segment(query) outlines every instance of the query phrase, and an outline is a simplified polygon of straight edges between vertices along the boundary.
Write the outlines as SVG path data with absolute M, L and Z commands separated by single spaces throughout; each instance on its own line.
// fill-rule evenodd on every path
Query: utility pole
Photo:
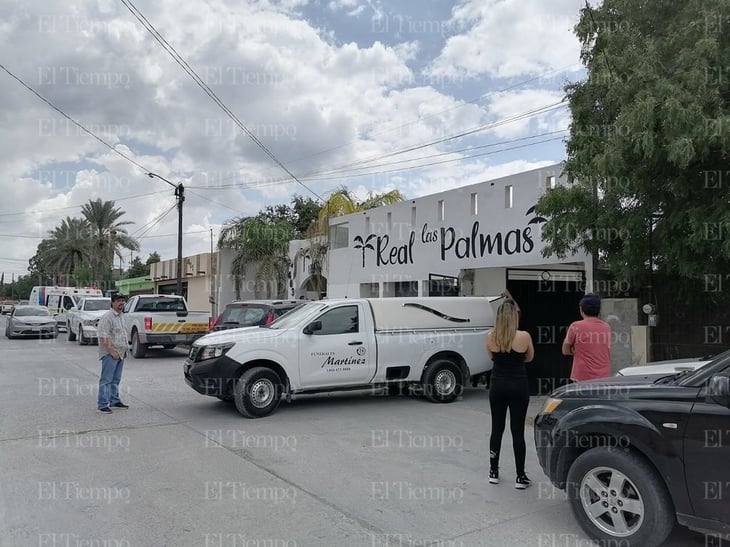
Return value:
M 176 273 L 177 281 L 176 294 L 182 297 L 182 240 L 183 218 L 184 188 L 182 182 L 176 185 L 163 177 L 151 172 L 146 174 L 151 178 L 158 178 L 175 188 L 175 196 L 177 200 L 178 218 L 178 252 Z

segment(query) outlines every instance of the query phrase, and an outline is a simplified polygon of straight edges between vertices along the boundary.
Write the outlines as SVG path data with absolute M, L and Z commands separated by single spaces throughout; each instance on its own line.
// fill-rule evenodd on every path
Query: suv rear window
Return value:
M 222 313 L 215 325 L 216 330 L 231 328 L 235 328 L 253 326 L 263 326 L 278 318 L 294 308 L 300 306 L 299 302 L 282 302 L 278 301 L 271 304 L 263 302 L 255 302 L 245 303 L 239 302 L 228 304 Z

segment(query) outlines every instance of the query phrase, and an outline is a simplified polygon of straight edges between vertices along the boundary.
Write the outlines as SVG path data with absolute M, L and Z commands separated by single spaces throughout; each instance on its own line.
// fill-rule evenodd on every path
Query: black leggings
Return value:
M 492 419 L 492 429 L 490 439 L 490 464 L 493 469 L 498 468 L 502 439 L 505 428 L 508 408 L 510 415 L 510 427 L 513 443 L 517 476 L 524 475 L 526 448 L 524 433 L 526 416 L 530 397 L 529 392 L 529 385 L 527 379 L 519 380 L 493 380 L 489 392 L 489 396 Z

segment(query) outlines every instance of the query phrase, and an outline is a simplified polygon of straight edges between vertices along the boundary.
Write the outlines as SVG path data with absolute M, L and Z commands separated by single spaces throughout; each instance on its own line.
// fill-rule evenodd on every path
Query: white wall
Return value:
M 331 249 L 329 257 L 328 297 L 357 297 L 360 293 L 360 283 L 380 283 L 383 296 L 383 283 L 418 281 L 421 288 L 431 274 L 457 276 L 465 269 L 518 267 L 571 263 L 588 268 L 590 260 L 584 253 L 564 260 L 542 258 L 541 223 L 536 221 L 535 214 L 528 212 L 545 190 L 548 177 L 554 177 L 559 184 L 564 182 L 560 177 L 561 165 L 556 165 L 366 211 L 332 219 L 330 227 L 347 226 L 349 247 Z M 501 270 L 494 270 L 485 276 L 475 276 L 474 294 L 491 293 Z M 512 186 L 512 207 L 505 207 L 505 188 Z M 477 196 L 477 212 L 473 210 L 473 193 Z M 443 221 L 440 217 L 440 202 L 443 202 Z

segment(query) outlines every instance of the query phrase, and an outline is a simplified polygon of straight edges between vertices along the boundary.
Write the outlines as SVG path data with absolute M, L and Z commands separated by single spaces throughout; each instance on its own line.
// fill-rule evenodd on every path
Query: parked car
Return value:
M 5 314 L 10 314 L 12 311 L 14 306 L 18 304 L 18 302 L 13 300 L 5 300 L 0 303 L 0 313 Z
M 126 303 L 123 311 L 128 338 L 131 342 L 132 354 L 135 358 L 143 358 L 149 346 L 160 345 L 167 349 L 171 349 L 180 344 L 191 344 L 200 337 L 208 333 L 211 319 L 208 313 L 202 312 L 189 312 L 186 300 L 181 296 L 157 294 L 133 295 Z
M 202 394 L 235 401 L 236 407 L 243 416 L 253 418 L 266 416 L 276 409 L 282 397 L 297 394 L 343 391 L 357 389 L 417 387 L 434 403 L 454 402 L 461 394 L 464 384 L 487 373 L 492 364 L 484 348 L 486 332 L 494 326 L 494 313 L 488 297 L 414 297 L 410 298 L 338 299 L 307 302 L 266 326 L 242 328 L 211 333 L 195 342 L 184 365 L 184 378 L 190 387 Z
M 83 345 L 97 342 L 97 325 L 99 320 L 106 312 L 110 310 L 111 302 L 110 298 L 94 296 L 83 296 L 79 298 L 78 305 L 71 308 L 66 314 L 66 319 L 67 341 L 74 341 L 78 338 L 79 344 Z
M 636 376 L 625 376 L 570 384 L 552 392 L 535 420 L 534 434 L 539 462 L 548 478 L 557 488 L 566 490 L 573 513 L 582 528 L 602 545 L 624 545 L 628 547 L 655 547 L 661 545 L 677 523 L 717 538 L 730 532 L 730 426 L 730 355 L 729 351 L 719 355 L 705 366 L 652 380 Z
M 227 304 L 223 311 L 216 319 L 211 328 L 211 332 L 251 326 L 259 326 L 266 325 L 274 321 L 278 317 L 302 304 L 302 301 L 292 300 L 247 300 L 245 301 L 235 301 Z
M 712 360 L 711 356 L 678 359 L 650 362 L 643 365 L 626 367 L 617 372 L 615 376 L 647 376 L 668 375 L 688 370 L 695 370 L 703 366 Z
M 5 336 L 9 339 L 22 336 L 31 336 L 35 337 L 44 336 L 50 336 L 54 338 L 58 337 L 58 331 L 55 319 L 47 307 L 26 305 L 27 306 L 18 306 L 14 307 L 6 322 Z

